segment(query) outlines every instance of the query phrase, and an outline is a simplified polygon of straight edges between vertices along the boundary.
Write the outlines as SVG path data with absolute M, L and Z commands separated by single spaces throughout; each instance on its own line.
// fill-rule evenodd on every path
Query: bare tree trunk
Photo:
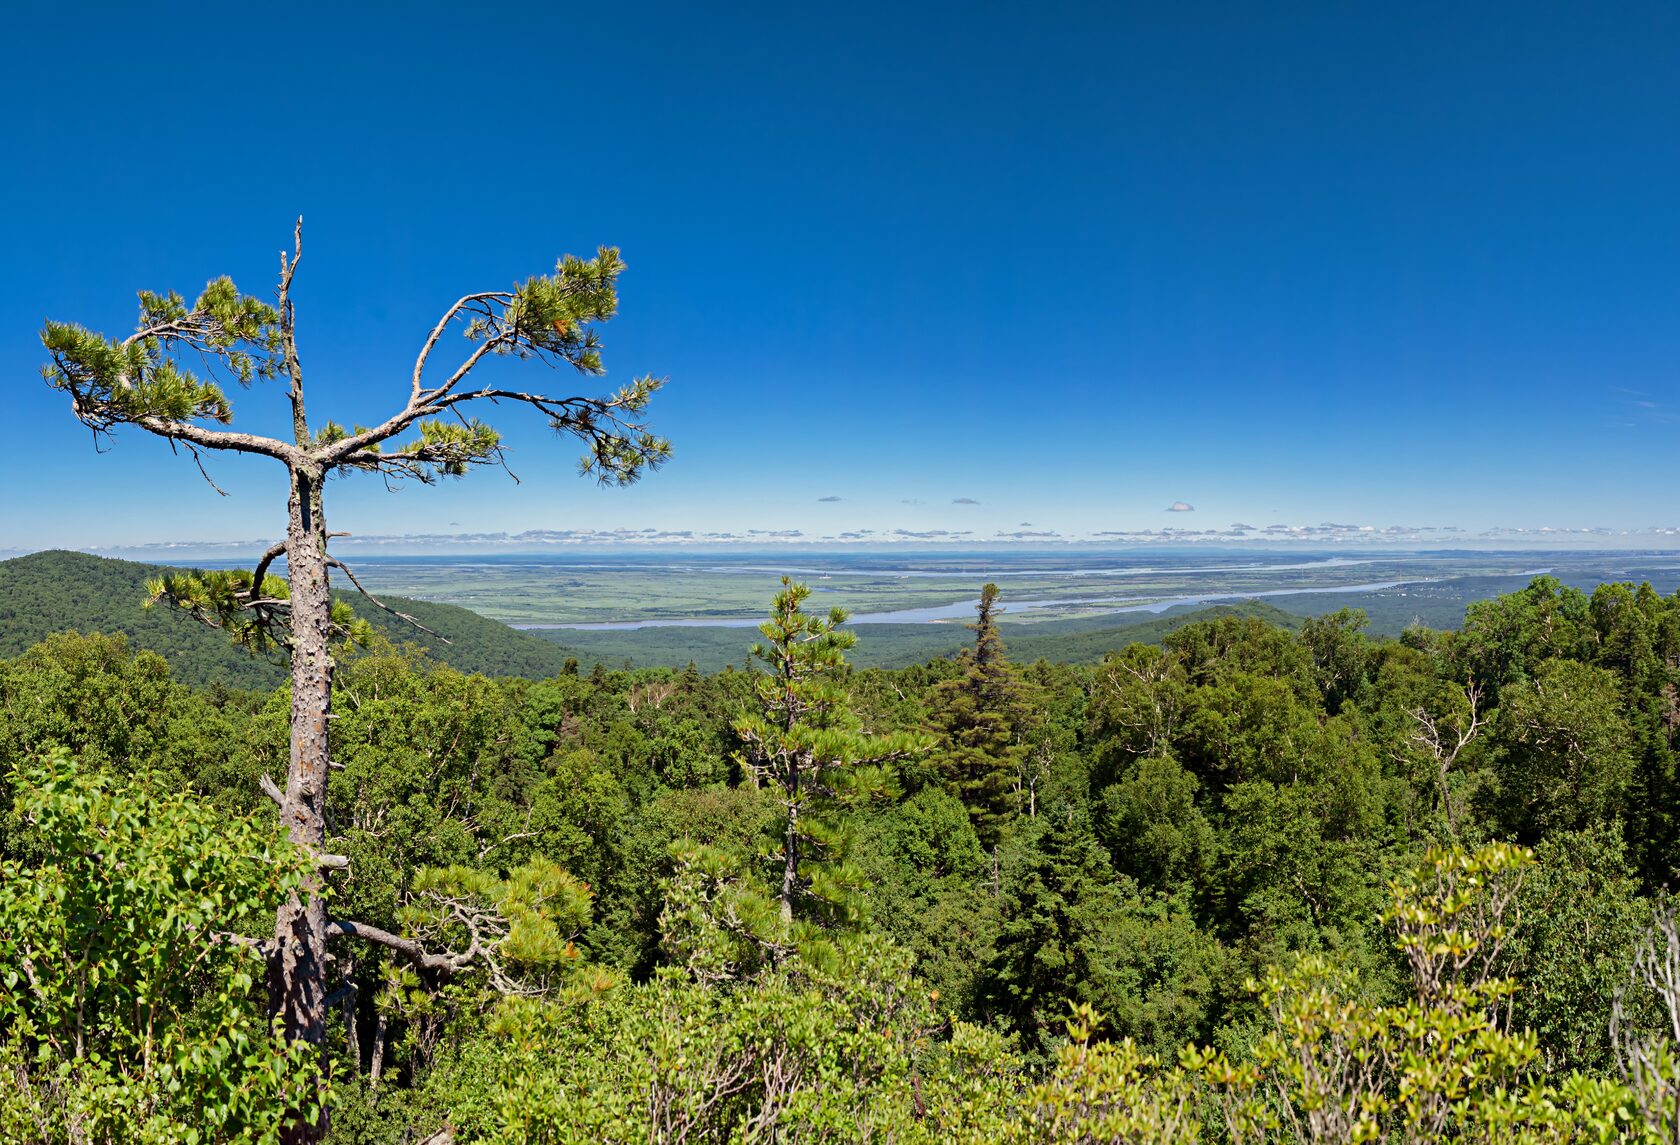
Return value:
M 370 1065 L 369 1086 L 370 1101 L 375 1095 L 383 1074 L 387 1032 L 387 1019 L 385 1013 L 379 1012 L 376 1018 Z
M 343 1004 L 343 1017 L 346 1029 L 346 1055 L 358 1073 L 362 1067 L 362 1058 L 359 1032 L 358 1009 L 358 994 L 353 988 Z
M 1459 839 L 1448 782 L 1448 770 L 1451 760 L 1442 760 L 1438 769 L 1438 786 L 1449 833 L 1449 837 L 1455 845 Z
M 798 884 L 798 831 L 800 760 L 790 754 L 787 759 L 787 770 L 783 783 L 787 812 L 784 854 L 784 874 L 780 894 L 780 916 L 784 925 L 791 924 L 793 917 L 793 903 Z M 783 732 L 790 737 L 797 724 L 798 703 L 792 683 L 794 671 L 792 658 L 784 658 L 787 674 L 787 682 L 783 689 L 785 709 L 783 721 Z
M 292 468 L 286 553 L 291 607 L 291 662 L 290 763 L 280 816 L 293 842 L 318 857 L 325 841 L 325 804 L 329 761 L 328 730 L 331 696 L 330 601 L 320 468 L 299 466 Z M 271 1007 L 281 1018 L 286 1039 L 321 1045 L 326 1025 L 326 922 L 321 871 L 318 866 L 277 913 L 274 952 L 268 972 Z M 284 1130 L 284 1145 L 311 1145 L 325 1136 L 325 1113 L 313 1126 L 299 1118 Z
M 342 989 L 346 996 L 343 1003 L 343 1018 L 345 1025 L 345 1051 L 354 1071 L 359 1073 L 362 1068 L 362 1061 L 358 1017 L 359 995 L 354 983 L 356 963 L 353 957 L 343 963 L 344 983 Z
M 784 873 L 780 895 L 780 912 L 783 923 L 791 923 L 793 915 L 793 901 L 797 890 L 798 848 L 798 804 L 790 801 L 785 838 Z M 797 794 L 797 772 L 793 772 L 792 784 L 795 798 Z

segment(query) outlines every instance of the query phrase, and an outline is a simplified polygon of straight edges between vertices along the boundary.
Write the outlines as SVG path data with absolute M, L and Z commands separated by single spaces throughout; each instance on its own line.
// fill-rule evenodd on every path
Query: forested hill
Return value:
M 235 688 L 271 688 L 283 680 L 286 673 L 280 663 L 235 649 L 224 635 L 166 607 L 144 608 L 146 580 L 178 569 L 66 551 L 44 551 L 0 562 L 0 658 L 15 656 L 52 634 L 65 631 L 123 633 L 134 647 L 164 655 L 177 679 L 196 685 L 216 683 Z M 511 628 L 461 607 L 395 597 L 384 598 L 388 604 L 412 615 L 450 643 L 431 638 L 368 603 L 354 593 L 339 594 L 378 631 L 396 643 L 419 643 L 432 656 L 464 671 L 496 676 L 550 677 L 560 672 L 572 652 L 565 646 Z

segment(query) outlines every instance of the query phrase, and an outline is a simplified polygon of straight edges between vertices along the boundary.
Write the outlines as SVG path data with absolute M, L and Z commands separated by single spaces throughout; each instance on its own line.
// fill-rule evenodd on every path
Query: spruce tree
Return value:
M 1007 875 L 998 904 L 998 926 L 992 954 L 978 976 L 975 1008 L 983 1019 L 1004 1021 L 1024 1036 L 1030 1047 L 1042 1048 L 1070 998 L 1082 999 L 1101 975 L 1096 972 L 1105 926 L 1124 911 L 1124 895 L 1084 812 L 1065 809 L 1030 820 L 1010 841 L 1004 866 Z
M 1008 658 L 997 624 L 999 589 L 994 583 L 984 585 L 977 608 L 974 645 L 959 656 L 963 674 L 938 686 L 932 720 L 941 745 L 935 763 L 946 786 L 964 802 L 981 843 L 990 851 L 996 848 L 1006 822 L 1016 808 L 1015 782 L 1026 747 L 1022 734 L 1027 706 L 1021 680 Z
M 745 746 L 742 763 L 759 783 L 772 787 L 780 796 L 784 824 L 780 844 L 773 853 L 781 868 L 779 899 L 783 922 L 792 922 L 797 910 L 826 921 L 854 920 L 858 913 L 859 875 L 845 862 L 847 809 L 894 792 L 893 764 L 926 750 L 926 741 L 914 735 L 873 736 L 862 733 L 840 680 L 847 668 L 844 652 L 856 643 L 856 633 L 841 630 L 847 614 L 835 608 L 825 617 L 801 611 L 810 589 L 783 576 L 770 619 L 759 628 L 765 639 L 752 653 L 769 667 L 753 681 L 758 710 L 737 720 L 734 730 Z

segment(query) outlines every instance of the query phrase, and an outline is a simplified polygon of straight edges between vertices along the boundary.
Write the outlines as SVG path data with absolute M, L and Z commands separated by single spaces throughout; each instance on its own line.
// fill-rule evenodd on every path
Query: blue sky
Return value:
M 1672 5 L 766 5 L 471 9 L 414 4 L 231 6 L 214 19 L 171 20 L 125 4 L 13 14 L 3 90 L 7 209 L 1 215 L 0 354 L 14 433 L 0 464 L 0 549 L 269 538 L 283 529 L 282 474 L 260 461 L 213 461 L 222 499 L 161 441 L 128 431 L 102 456 L 38 375 L 44 316 L 126 333 L 137 288 L 194 290 L 220 272 L 266 296 L 293 216 L 307 220 L 296 297 L 313 417 L 369 421 L 401 402 L 415 349 L 437 314 L 463 290 L 497 288 L 604 242 L 623 248 L 622 315 L 605 329 L 610 382 L 648 371 L 671 378 L 653 416 L 677 447 L 671 466 L 633 490 L 598 490 L 572 476 L 576 450 L 517 413 L 503 417 L 520 486 L 494 471 L 429 490 L 350 480 L 332 490 L 330 524 L 370 536 L 633 530 L 886 537 L 943 531 L 977 542 L 1019 533 L 1136 535 L 1146 530 L 1457 528 L 1466 537 L 1544 527 L 1620 531 L 1677 526 L 1672 461 L 1680 415 L 1680 9 Z M 274 426 L 278 394 L 249 393 L 235 404 L 241 425 Z

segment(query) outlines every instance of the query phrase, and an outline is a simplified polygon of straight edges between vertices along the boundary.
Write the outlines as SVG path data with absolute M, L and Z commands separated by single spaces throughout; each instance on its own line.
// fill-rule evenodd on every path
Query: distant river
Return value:
M 1105 606 L 1099 611 L 1109 613 L 1151 612 L 1158 613 L 1174 607 L 1279 596 L 1371 592 L 1430 582 L 1437 578 L 1416 579 L 1348 585 L 1303 587 L 1152 599 L 1136 597 L 1010 601 L 1004 610 L 1006 616 L 1068 606 Z M 522 629 L 623 630 L 662 627 L 709 627 L 750 628 L 763 623 L 763 618 L 711 617 L 580 623 L 519 623 L 511 626 Z M 920 624 L 967 618 L 973 616 L 979 598 L 942 605 L 853 615 L 849 624 Z

